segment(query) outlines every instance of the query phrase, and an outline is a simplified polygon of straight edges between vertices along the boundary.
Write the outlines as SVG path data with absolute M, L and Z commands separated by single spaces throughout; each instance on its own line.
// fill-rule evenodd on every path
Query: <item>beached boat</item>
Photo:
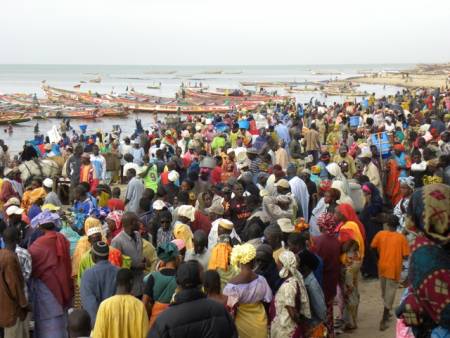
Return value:
M 331 90 L 326 90 L 326 89 L 322 92 L 328 96 L 334 96 L 353 97 L 362 97 L 369 96 L 370 94 L 366 92 L 347 91 Z
M 102 80 L 101 77 L 96 77 L 98 78 L 90 79 L 89 82 L 92 83 L 101 83 Z
M 161 83 L 156 83 L 158 84 L 154 84 L 146 86 L 147 89 L 161 89 Z
M 30 121 L 31 119 L 27 114 L 15 113 L 8 112 L 4 113 L 5 112 L 0 112 L 0 125 L 15 124 L 26 122 Z
M 221 70 L 212 70 L 208 71 L 205 71 L 200 74 L 214 75 L 221 74 L 224 72 Z
M 305 87 L 301 88 L 297 87 L 292 87 L 294 88 L 288 88 L 287 87 L 286 92 L 291 94 L 296 93 L 313 92 L 318 91 L 321 89 L 314 87 Z

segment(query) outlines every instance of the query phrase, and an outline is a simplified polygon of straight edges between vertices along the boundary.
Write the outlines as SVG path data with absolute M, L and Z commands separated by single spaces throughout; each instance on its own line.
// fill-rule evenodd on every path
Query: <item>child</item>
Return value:
M 409 255 L 409 249 L 408 242 L 405 236 L 397 231 L 399 224 L 399 219 L 393 215 L 387 215 L 385 224 L 386 230 L 378 232 L 371 243 L 371 247 L 377 250 L 379 255 L 378 266 L 379 275 L 381 286 L 381 292 L 384 303 L 384 310 L 382 319 L 379 328 L 382 331 L 386 330 L 388 326 L 387 322 L 391 315 L 390 313 L 395 297 L 399 282 L 403 259 Z
M 110 210 L 111 211 L 115 211 L 117 210 L 124 211 L 125 207 L 124 201 L 120 199 L 121 191 L 119 187 L 114 187 L 112 190 L 112 198 L 108 200 L 107 205 Z

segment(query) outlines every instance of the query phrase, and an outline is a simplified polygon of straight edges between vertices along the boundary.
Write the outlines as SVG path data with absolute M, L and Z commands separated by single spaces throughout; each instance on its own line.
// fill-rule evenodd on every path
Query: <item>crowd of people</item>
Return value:
M 234 111 L 224 115 L 190 116 L 173 124 L 162 121 L 150 125 L 137 119 L 135 133 L 128 138 L 116 125 L 110 133 L 90 132 L 84 125 L 79 132 L 64 122 L 59 141 L 38 134 L 12 159 L 4 142 L 0 141 L 0 294 L 0 324 L 2 337 L 80 337 L 107 338 L 168 337 L 331 337 L 358 329 L 359 286 L 362 279 L 378 279 L 384 307 L 379 309 L 379 331 L 396 326 L 397 337 L 447 337 L 450 333 L 450 252 L 450 95 L 437 90 L 402 91 L 392 96 L 326 106 L 320 102 L 268 104 L 253 112 Z M 27 175 L 30 162 L 45 166 L 51 161 L 61 164 L 57 175 Z

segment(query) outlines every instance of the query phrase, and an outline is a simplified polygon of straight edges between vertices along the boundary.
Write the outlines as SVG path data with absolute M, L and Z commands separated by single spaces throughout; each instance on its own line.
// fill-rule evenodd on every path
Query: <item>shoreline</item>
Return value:
M 450 81 L 449 76 L 443 75 L 420 74 L 408 73 L 408 77 L 403 73 L 394 74 L 390 73 L 384 74 L 377 74 L 354 77 L 347 78 L 345 81 L 355 83 L 368 84 L 372 84 L 396 86 L 406 88 L 444 88 L 450 85 Z

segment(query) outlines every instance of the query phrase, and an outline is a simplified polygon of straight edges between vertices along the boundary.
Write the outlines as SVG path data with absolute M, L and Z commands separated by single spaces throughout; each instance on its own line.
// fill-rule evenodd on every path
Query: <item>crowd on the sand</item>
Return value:
M 136 132 L 128 137 L 119 129 L 90 131 L 87 125 L 75 131 L 66 120 L 56 134 L 46 137 L 35 127 L 36 136 L 24 145 L 23 151 L 12 159 L 4 142 L 0 142 L 0 291 L 0 337 L 71 337 L 116 338 L 158 337 L 333 337 L 344 332 L 357 332 L 360 299 L 359 288 L 362 279 L 379 279 L 379 292 L 382 302 L 374 332 L 395 326 L 397 337 L 449 337 L 450 324 L 450 223 L 450 94 L 436 90 L 403 91 L 393 96 L 377 98 L 373 95 L 360 103 L 348 102 L 326 106 L 320 102 L 267 104 L 250 113 L 244 110 L 222 115 L 188 116 L 176 123 L 136 121 Z M 42 175 L 51 161 L 60 165 L 58 174 Z

